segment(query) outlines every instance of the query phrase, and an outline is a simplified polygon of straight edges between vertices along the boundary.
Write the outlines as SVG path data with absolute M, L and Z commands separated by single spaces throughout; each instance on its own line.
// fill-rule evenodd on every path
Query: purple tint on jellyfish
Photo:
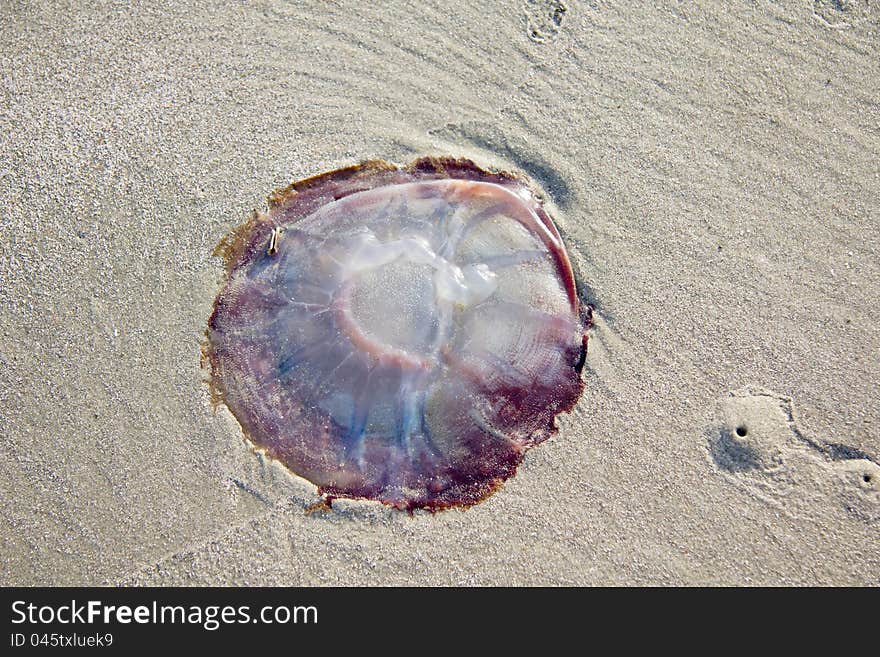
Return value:
M 295 473 L 313 482 L 326 497 L 371 498 L 402 509 L 467 506 L 483 500 L 513 475 L 526 450 L 553 434 L 555 415 L 572 409 L 583 389 L 580 373 L 586 349 L 589 309 L 579 304 L 571 267 L 559 233 L 527 181 L 513 174 L 486 172 L 467 160 L 423 158 L 405 168 L 374 161 L 301 181 L 270 196 L 268 214 L 258 213 L 217 247 L 226 260 L 227 275 L 209 323 L 206 348 L 214 394 L 228 406 L 250 440 Z

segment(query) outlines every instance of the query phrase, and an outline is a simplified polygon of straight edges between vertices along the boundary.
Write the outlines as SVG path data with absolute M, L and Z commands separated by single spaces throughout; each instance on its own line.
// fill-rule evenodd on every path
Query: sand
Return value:
M 272 2 L 2 3 L 0 23 L 0 584 L 300 584 L 304 585 L 445 584 L 880 584 L 880 334 L 877 327 L 880 268 L 880 4 L 864 0 L 673 3 L 564 2 L 406 3 Z M 408 515 L 368 502 L 338 502 L 329 513 L 304 513 L 318 498 L 314 486 L 251 453 L 229 412 L 211 407 L 199 347 L 223 271 L 213 246 L 279 186 L 370 157 L 404 163 L 421 154 L 464 156 L 529 174 L 549 194 L 587 297 L 596 305 L 582 400 L 554 438 L 529 452 L 517 475 L 492 497 L 469 510 Z

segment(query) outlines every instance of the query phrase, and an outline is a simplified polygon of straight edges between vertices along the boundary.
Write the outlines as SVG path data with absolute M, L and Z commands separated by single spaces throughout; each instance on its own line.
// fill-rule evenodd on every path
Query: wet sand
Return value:
M 877 328 L 880 279 L 880 7 L 868 2 L 719 2 L 651 8 L 635 2 L 531 2 L 463 3 L 244 3 L 5 3 L 0 12 L 0 469 L 0 584 L 880 584 L 880 335 Z M 318 498 L 314 486 L 251 453 L 230 413 L 212 409 L 199 349 L 223 271 L 212 248 L 274 190 L 297 179 L 374 157 L 404 163 L 420 155 L 454 155 L 526 173 L 546 190 L 595 315 L 585 373 L 586 393 L 554 438 L 529 452 L 518 473 L 492 497 L 469 510 L 407 515 L 369 502 L 336 502 L 331 512 L 304 513 Z

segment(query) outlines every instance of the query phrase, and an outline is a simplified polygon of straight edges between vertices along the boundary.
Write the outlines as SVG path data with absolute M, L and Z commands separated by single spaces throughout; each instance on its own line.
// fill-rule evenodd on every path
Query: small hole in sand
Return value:
M 748 434 L 747 429 L 744 425 L 741 425 L 736 428 L 736 434 L 740 437 L 744 437 Z
M 867 483 L 870 483 L 872 480 L 872 478 L 871 474 L 867 474 L 867 473 L 863 475 L 863 481 Z

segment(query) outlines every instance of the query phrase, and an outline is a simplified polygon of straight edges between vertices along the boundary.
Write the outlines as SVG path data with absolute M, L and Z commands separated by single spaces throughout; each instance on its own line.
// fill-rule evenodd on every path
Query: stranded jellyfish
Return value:
M 554 434 L 556 415 L 571 410 L 584 388 L 580 374 L 586 351 L 589 309 L 579 304 L 573 273 L 561 237 L 528 181 L 514 174 L 485 171 L 468 160 L 422 158 L 403 168 L 375 160 L 298 182 L 268 197 L 269 212 L 259 213 L 223 240 L 217 250 L 226 260 L 226 276 L 209 322 L 205 352 L 211 368 L 211 389 L 237 419 L 250 442 L 317 486 L 324 497 L 370 498 L 401 509 L 467 506 L 483 500 L 514 473 L 526 450 Z

